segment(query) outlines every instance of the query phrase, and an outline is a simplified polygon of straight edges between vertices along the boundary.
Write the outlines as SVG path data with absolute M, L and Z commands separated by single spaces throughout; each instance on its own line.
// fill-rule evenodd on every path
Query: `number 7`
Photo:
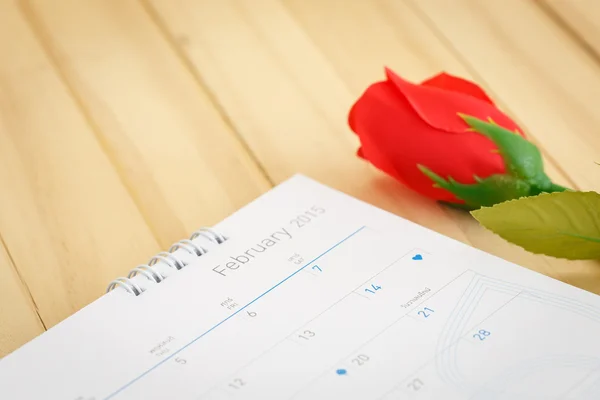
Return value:
M 322 269 L 317 265 L 316 265 L 312 266 L 313 271 L 314 270 L 319 270 L 317 271 L 322 272 Z

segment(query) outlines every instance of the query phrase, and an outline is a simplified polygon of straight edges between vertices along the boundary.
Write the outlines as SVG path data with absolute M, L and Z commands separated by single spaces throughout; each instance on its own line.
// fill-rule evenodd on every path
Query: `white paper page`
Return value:
M 298 176 L 288 181 L 217 225 L 231 239 L 135 298 L 121 289 L 111 292 L 14 353 L 0 360 L 0 399 L 48 398 L 73 400 L 144 399 L 498 399 L 600 399 L 600 302 L 599 297 L 498 259 Z

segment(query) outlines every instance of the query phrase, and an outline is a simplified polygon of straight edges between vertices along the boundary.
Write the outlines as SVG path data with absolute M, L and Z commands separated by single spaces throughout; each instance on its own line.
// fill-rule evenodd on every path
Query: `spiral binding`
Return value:
M 175 252 L 180 249 L 195 257 L 200 257 L 208 252 L 207 249 L 193 242 L 195 238 L 202 237 L 216 244 L 221 244 L 227 240 L 227 237 L 212 228 L 204 227 L 194 232 L 189 239 L 183 239 L 173 244 L 168 251 L 159 253 L 152 257 L 146 264 L 142 264 L 132 269 L 126 277 L 120 277 L 110 282 L 106 290 L 107 293 L 116 288 L 121 287 L 131 294 L 138 296 L 144 292 L 144 288 L 133 280 L 136 275 L 140 275 L 151 281 L 157 283 L 161 282 L 167 277 L 154 267 L 152 267 L 161 262 L 174 270 L 179 270 L 185 267 L 189 263 L 178 257 Z

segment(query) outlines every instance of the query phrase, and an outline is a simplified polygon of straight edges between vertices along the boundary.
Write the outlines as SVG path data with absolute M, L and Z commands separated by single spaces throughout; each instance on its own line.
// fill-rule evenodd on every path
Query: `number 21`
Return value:
M 418 311 L 418 315 L 421 315 L 425 318 L 427 318 L 435 311 L 429 308 L 426 307 L 422 310 Z

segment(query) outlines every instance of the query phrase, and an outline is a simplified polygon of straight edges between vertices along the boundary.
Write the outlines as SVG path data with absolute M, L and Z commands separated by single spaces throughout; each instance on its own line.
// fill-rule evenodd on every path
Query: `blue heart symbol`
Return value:
M 421 254 L 417 254 L 411 258 L 414 260 L 422 260 L 423 258 Z

